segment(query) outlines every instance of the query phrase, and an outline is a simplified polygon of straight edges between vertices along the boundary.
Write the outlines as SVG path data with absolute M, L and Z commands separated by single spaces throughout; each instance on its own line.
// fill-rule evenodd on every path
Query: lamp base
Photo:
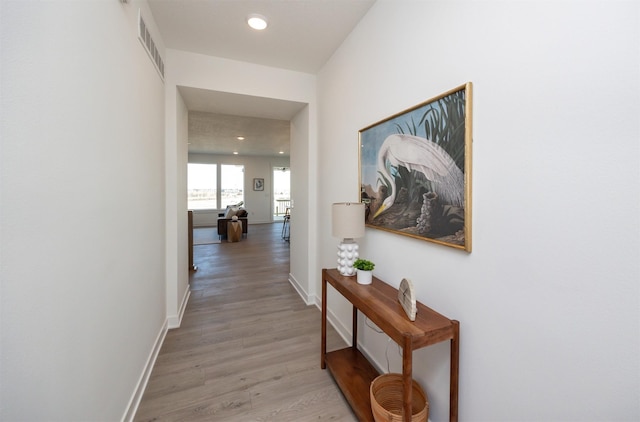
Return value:
M 359 258 L 359 246 L 352 238 L 346 238 L 338 245 L 337 256 L 338 254 L 337 264 L 338 262 L 337 268 L 341 275 L 346 276 L 356 276 L 356 270 L 353 266 L 353 263 Z

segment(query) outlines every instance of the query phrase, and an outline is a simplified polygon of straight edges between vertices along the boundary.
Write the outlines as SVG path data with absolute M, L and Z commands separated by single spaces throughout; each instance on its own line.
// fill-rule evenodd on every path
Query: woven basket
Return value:
M 370 392 L 372 411 L 375 422 L 402 422 L 403 402 L 402 374 L 383 374 L 374 379 L 370 387 Z M 427 422 L 429 406 L 426 394 L 415 380 L 413 380 L 412 399 L 412 422 Z

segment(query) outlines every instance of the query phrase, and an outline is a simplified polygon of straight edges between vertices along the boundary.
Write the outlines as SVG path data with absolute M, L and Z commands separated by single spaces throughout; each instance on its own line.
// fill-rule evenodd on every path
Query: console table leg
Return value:
M 352 347 L 354 350 L 357 349 L 357 339 L 358 333 L 357 335 L 358 327 L 358 322 L 357 318 L 358 310 L 355 306 L 353 306 L 352 315 Z
M 459 323 L 457 320 L 453 320 L 453 337 L 451 340 L 450 385 L 450 422 L 458 422 L 458 398 L 459 376 Z
M 410 422 L 412 419 L 412 392 L 413 388 L 412 367 L 412 357 L 413 351 L 409 337 L 406 337 L 403 345 L 403 372 L 402 376 L 403 392 L 403 418 L 405 422 Z
M 326 324 L 327 308 L 327 284 L 325 276 L 323 270 L 322 285 L 322 305 L 321 303 L 322 310 L 322 323 L 321 346 L 321 369 L 326 369 L 326 362 L 325 358 L 326 352 L 326 332 L 327 328 Z

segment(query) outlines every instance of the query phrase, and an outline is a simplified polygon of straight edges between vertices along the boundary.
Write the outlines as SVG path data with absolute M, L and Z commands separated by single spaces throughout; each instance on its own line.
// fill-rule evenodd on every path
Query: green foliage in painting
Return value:
M 464 173 L 465 167 L 465 90 L 460 90 L 424 106 L 423 114 L 417 123 L 413 117 L 402 124 L 396 123 L 394 124 L 398 133 L 424 137 L 439 145 L 454 161 L 459 169 Z M 398 167 L 394 176 L 397 189 L 406 188 L 412 202 L 420 199 L 422 192 L 432 191 L 433 187 L 431 182 L 425 178 L 423 174 L 415 171 L 409 172 L 405 167 Z M 385 179 L 384 184 L 389 187 L 390 182 Z

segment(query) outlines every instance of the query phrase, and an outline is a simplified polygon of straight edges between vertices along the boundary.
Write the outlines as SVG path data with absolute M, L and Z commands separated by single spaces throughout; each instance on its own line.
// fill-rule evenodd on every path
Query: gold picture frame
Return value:
M 472 182 L 472 83 L 468 82 L 422 103 L 359 130 L 359 170 L 360 200 L 366 204 L 365 222 L 366 226 L 471 252 Z

